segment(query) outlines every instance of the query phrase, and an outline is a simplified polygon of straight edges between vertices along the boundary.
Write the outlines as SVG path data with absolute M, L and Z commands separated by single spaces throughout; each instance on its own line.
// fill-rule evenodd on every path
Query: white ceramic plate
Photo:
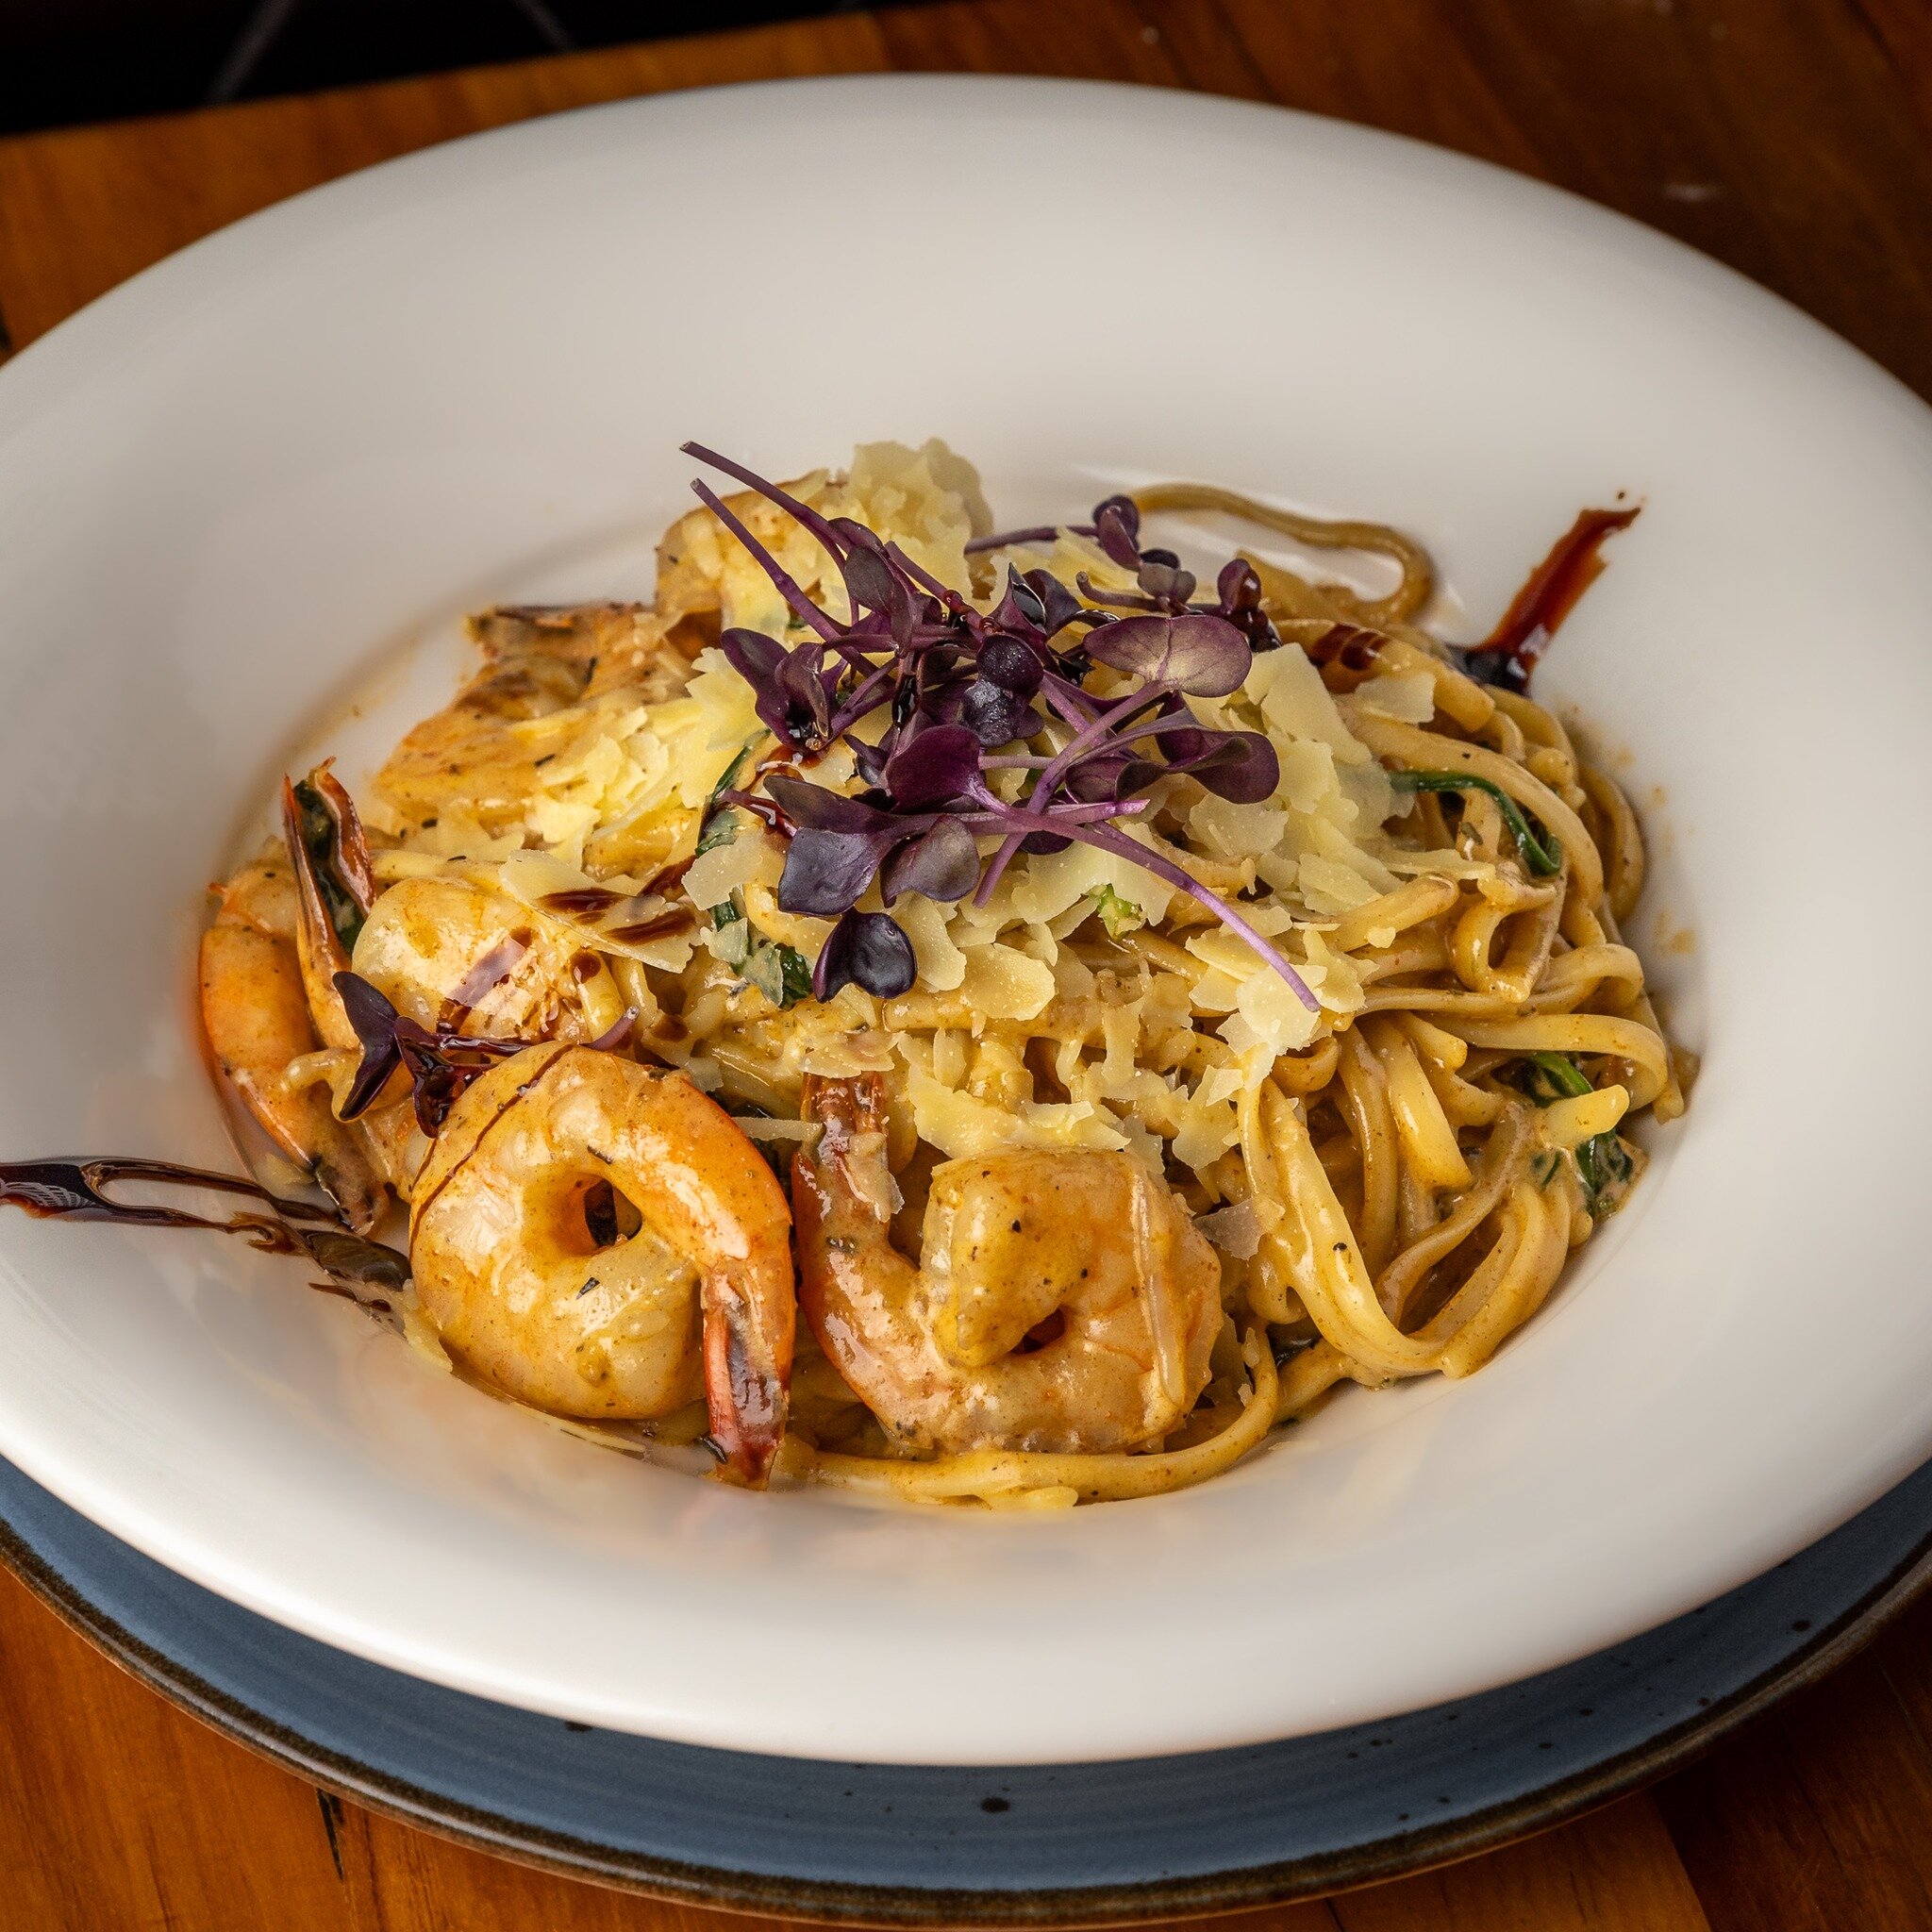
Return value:
M 785 475 L 874 437 L 943 434 L 981 462 L 1000 512 L 1021 522 L 1158 473 L 1392 520 L 1427 539 L 1477 631 L 1578 506 L 1629 490 L 1647 506 L 1548 660 L 1543 687 L 1616 748 L 1657 836 L 1658 882 L 1636 929 L 1706 1070 L 1688 1121 L 1544 1314 L 1474 1381 L 1344 1397 L 1234 1474 L 1183 1495 L 1041 1519 L 879 1511 L 817 1493 L 742 1494 L 615 1458 L 445 1381 L 281 1264 L 213 1240 L 0 1220 L 0 1452 L 106 1527 L 221 1593 L 372 1658 L 496 1698 L 619 1728 L 756 1751 L 908 1761 L 1064 1760 L 1232 1744 L 1414 1708 L 1573 1658 L 1716 1594 L 1840 1523 L 1932 1451 L 1932 1313 L 1916 1242 L 1929 1039 L 1894 1002 L 1932 943 L 1923 891 L 1921 763 L 1932 726 L 1932 422 L 1905 391 L 1801 316 L 1704 259 L 1598 209 L 1469 161 L 1335 124 L 1174 94 L 1031 83 L 897 78 L 761 87 L 617 106 L 463 142 L 334 185 L 204 242 L 95 305 L 0 374 L 0 916 L 6 924 L 0 1153 L 142 1151 L 218 1163 L 227 1150 L 194 1050 L 188 996 L 199 893 L 291 741 L 414 639 L 447 640 L 461 610 L 498 597 L 647 591 L 651 538 L 684 503 L 689 435 Z

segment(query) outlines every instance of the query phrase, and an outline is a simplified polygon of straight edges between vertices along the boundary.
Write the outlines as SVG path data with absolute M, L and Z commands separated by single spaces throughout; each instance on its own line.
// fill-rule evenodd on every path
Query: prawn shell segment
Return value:
M 762 1482 L 783 1434 L 795 1319 L 788 1209 L 774 1176 L 734 1122 L 680 1074 L 659 1074 L 612 1053 L 553 1042 L 513 1056 L 473 1083 L 453 1109 L 416 1187 L 410 1251 L 419 1298 L 450 1350 L 475 1374 L 530 1405 L 575 1418 L 650 1420 L 707 1394 L 712 1435 L 739 1480 Z M 632 1231 L 600 1242 L 586 1200 L 601 1184 L 636 1214 Z

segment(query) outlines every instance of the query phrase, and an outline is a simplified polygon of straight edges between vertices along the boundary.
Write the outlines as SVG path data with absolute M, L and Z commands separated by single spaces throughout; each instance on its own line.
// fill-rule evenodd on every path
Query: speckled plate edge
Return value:
M 1383 1836 L 1337 1852 L 1175 1879 L 1006 1891 L 794 1879 L 625 1852 L 496 1815 L 358 1763 L 253 1708 L 129 1631 L 77 1589 L 6 1522 L 0 1519 L 0 1561 L 67 1625 L 142 1682 L 224 1735 L 330 1791 L 408 1824 L 527 1865 L 675 1902 L 805 1920 L 883 1925 L 1106 1925 L 1276 1905 L 1380 1882 L 1469 1857 L 1574 1818 L 1667 1773 L 1703 1753 L 1781 1698 L 1818 1681 L 1870 1641 L 1932 1582 L 1932 1525 L 1907 1555 L 1837 1617 L 1803 1632 L 1784 1658 L 1690 1719 L 1540 1789 L 1431 1828 Z

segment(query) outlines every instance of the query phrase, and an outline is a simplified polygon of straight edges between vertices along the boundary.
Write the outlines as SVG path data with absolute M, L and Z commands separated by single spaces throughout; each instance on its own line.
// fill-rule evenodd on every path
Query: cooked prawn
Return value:
M 876 1074 L 850 1080 L 806 1079 L 803 1113 L 824 1126 L 816 1146 L 797 1155 L 792 1172 L 802 1305 L 822 1349 L 898 1444 L 922 1456 L 987 1448 L 1092 1453 L 1133 1448 L 1163 1438 L 1189 1415 L 1210 1377 L 1209 1353 L 1223 1324 L 1218 1257 L 1168 1189 L 1129 1154 L 1023 1150 L 946 1161 L 933 1170 L 918 1268 L 891 1244 L 893 1185 L 888 1165 L 884 1086 Z
M 658 1418 L 706 1393 L 711 1436 L 735 1479 L 761 1487 L 785 1431 L 795 1316 L 789 1211 L 775 1178 L 733 1121 L 680 1074 L 662 1074 L 608 1052 L 554 1043 L 529 1048 L 477 1078 L 452 1110 L 415 1188 L 409 1249 L 418 1296 L 452 1353 L 477 1375 L 520 1400 L 560 1415 L 602 1420 Z
M 384 1189 L 359 1128 L 336 1119 L 325 1084 L 292 1084 L 287 1076 L 291 1062 L 314 1052 L 317 1042 L 297 954 L 298 898 L 291 871 L 282 848 L 273 845 L 220 887 L 221 908 L 200 941 L 199 995 L 203 1026 L 220 1076 L 286 1155 L 308 1170 L 336 1202 L 353 1229 L 367 1234 L 380 1219 L 386 1203 Z
M 511 1040 L 576 1041 L 595 1039 L 622 1018 L 625 1002 L 603 957 L 584 947 L 582 931 L 540 914 L 504 891 L 457 879 L 421 878 L 401 880 L 382 893 L 363 924 L 353 953 L 353 967 L 407 1016 L 425 1025 L 459 1027 L 472 1035 Z
M 690 675 L 689 659 L 668 637 L 673 621 L 636 604 L 596 604 L 558 608 L 506 607 L 472 617 L 469 631 L 485 654 L 484 666 L 449 706 L 416 725 L 402 741 L 374 781 L 375 793 L 411 824 L 431 821 L 455 804 L 470 813 L 493 834 L 519 822 L 528 800 L 542 788 L 538 762 L 545 748 L 518 727 L 612 690 L 651 704 L 677 694 Z

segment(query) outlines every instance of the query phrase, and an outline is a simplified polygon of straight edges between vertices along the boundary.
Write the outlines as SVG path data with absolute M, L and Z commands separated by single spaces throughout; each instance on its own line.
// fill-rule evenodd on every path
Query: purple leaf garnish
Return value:
M 916 891 L 930 899 L 950 903 L 965 897 L 976 885 L 981 868 L 976 840 L 956 817 L 941 818 L 925 834 L 901 844 L 885 863 L 880 874 L 881 891 L 887 905 L 892 905 L 904 891 Z
M 869 610 L 884 610 L 890 608 L 896 591 L 903 591 L 903 586 L 879 549 L 856 544 L 842 561 L 841 570 L 849 594 L 855 607 Z
M 889 634 L 902 647 L 908 642 L 919 618 L 918 598 L 907 576 L 890 559 L 875 534 L 850 519 L 835 519 L 831 526 L 849 545 L 840 567 L 855 608 L 885 614 Z
M 1179 567 L 1178 560 L 1171 552 L 1148 552 L 1143 555 L 1137 577 L 1140 589 L 1146 595 L 1176 611 L 1184 610 L 1196 587 L 1194 575 Z
M 1077 596 L 1062 583 L 1043 568 L 1025 573 L 1021 580 L 1032 593 L 1041 611 L 1041 627 L 1049 639 L 1083 616 L 1083 608 Z
M 1048 831 L 1034 831 L 1022 838 L 1019 842 L 1019 852 L 1039 856 L 1051 856 L 1069 849 L 1074 841 L 1069 836 Z
M 828 918 L 848 909 L 866 891 L 900 833 L 882 836 L 853 831 L 799 830 L 789 845 L 776 898 L 782 911 Z
M 768 717 L 762 694 L 758 708 L 762 718 L 792 744 L 808 751 L 820 750 L 830 741 L 831 707 L 816 648 L 807 644 L 788 654 L 778 666 L 770 688 L 774 695 L 775 717 Z
M 766 779 L 766 791 L 796 829 L 789 844 L 777 895 L 781 910 L 819 917 L 831 917 L 849 908 L 865 891 L 894 844 L 930 825 L 930 817 L 908 821 L 861 799 L 846 797 L 793 776 L 775 774 Z
M 1023 698 L 1029 699 L 1039 691 L 1044 675 L 1044 665 L 1041 653 L 1017 636 L 994 632 L 981 646 L 976 657 L 976 669 L 979 676 Z
M 980 772 L 981 740 L 966 724 L 935 724 L 902 739 L 884 766 L 884 785 L 897 806 L 912 811 L 943 806 L 959 797 Z
M 723 631 L 720 640 L 721 648 L 733 668 L 756 689 L 761 690 L 772 681 L 788 654 L 784 645 L 764 633 L 743 627 L 733 627 Z
M 1253 652 L 1258 653 L 1279 648 L 1282 640 L 1263 608 L 1262 586 L 1253 565 L 1239 556 L 1224 566 L 1217 577 L 1218 612 L 1244 634 Z
M 1223 697 L 1240 688 L 1248 672 L 1251 657 L 1247 641 L 1232 624 L 1215 614 L 1190 612 L 1180 616 L 1146 615 L 1126 617 L 1090 632 L 1086 648 L 1097 661 L 1138 675 L 1150 683 L 1165 683 L 1197 696 Z
M 1111 560 L 1125 570 L 1137 570 L 1141 561 L 1138 541 L 1141 510 L 1131 498 L 1124 495 L 1114 495 L 1097 505 L 1094 513 L 1094 533 L 1099 545 Z
M 1043 723 L 1025 698 L 988 678 L 978 678 L 958 692 L 958 714 L 960 724 L 972 734 L 977 746 L 991 751 L 1034 734 Z
M 337 972 L 333 982 L 361 1045 L 363 1058 L 340 1116 L 351 1121 L 368 1109 L 399 1065 L 407 1069 L 412 1083 L 414 1110 L 423 1132 L 433 1140 L 466 1087 L 497 1061 L 524 1051 L 530 1042 L 498 1041 L 462 1035 L 451 1028 L 428 1029 L 402 1015 L 377 988 L 351 971 Z
M 1241 731 L 1199 734 L 1208 741 L 1185 760 L 1170 752 L 1168 769 L 1183 771 L 1212 792 L 1236 804 L 1258 803 L 1272 796 L 1279 781 L 1279 759 L 1273 744 L 1260 733 Z
M 765 779 L 765 791 L 793 825 L 803 829 L 863 833 L 893 828 L 889 814 L 861 799 L 849 797 L 792 775 L 774 773 Z
M 687 448 L 782 508 L 824 546 L 842 575 L 853 615 L 841 625 L 813 602 L 712 491 L 697 491 L 764 570 L 810 637 L 794 650 L 762 633 L 734 628 L 722 641 L 727 658 L 754 689 L 759 717 L 782 739 L 808 755 L 841 741 L 866 791 L 852 797 L 783 771 L 764 776 L 761 791 L 720 793 L 790 836 L 777 898 L 783 910 L 836 920 L 812 977 L 821 999 L 852 982 L 887 995 L 909 989 L 916 974 L 909 941 L 890 916 L 857 910 L 875 878 L 888 905 L 908 891 L 946 903 L 972 893 L 986 904 L 1015 855 L 1056 853 L 1079 841 L 1125 858 L 1190 895 L 1247 943 L 1313 1009 L 1313 997 L 1277 949 L 1241 915 L 1160 851 L 1127 838 L 1121 827 L 1149 808 L 1144 792 L 1165 775 L 1181 774 L 1238 804 L 1269 798 L 1279 784 L 1279 758 L 1264 734 L 1203 725 L 1182 697 L 1227 697 L 1243 684 L 1255 651 L 1278 647 L 1256 569 L 1236 558 L 1217 574 L 1214 604 L 1192 604 L 1197 580 L 1172 550 L 1140 547 L 1141 512 L 1124 494 L 1097 505 L 1089 533 L 1137 588 L 1120 591 L 1080 584 L 1086 601 L 1046 569 L 1008 570 L 998 607 L 985 614 L 889 541 L 850 518 L 828 519 L 742 466 L 691 444 Z M 985 783 L 994 767 L 1029 774 L 1024 800 L 1008 804 Z M 1133 685 L 1106 698 L 1084 688 L 1095 663 L 1128 675 Z M 970 543 L 969 551 L 1055 538 L 1044 526 Z M 979 835 L 998 837 L 999 849 L 981 864 Z
M 879 998 L 895 997 L 909 991 L 916 979 L 916 960 L 909 939 L 888 914 L 847 910 L 832 928 L 812 973 L 812 991 L 821 1002 L 831 999 L 845 985 L 855 983 Z

